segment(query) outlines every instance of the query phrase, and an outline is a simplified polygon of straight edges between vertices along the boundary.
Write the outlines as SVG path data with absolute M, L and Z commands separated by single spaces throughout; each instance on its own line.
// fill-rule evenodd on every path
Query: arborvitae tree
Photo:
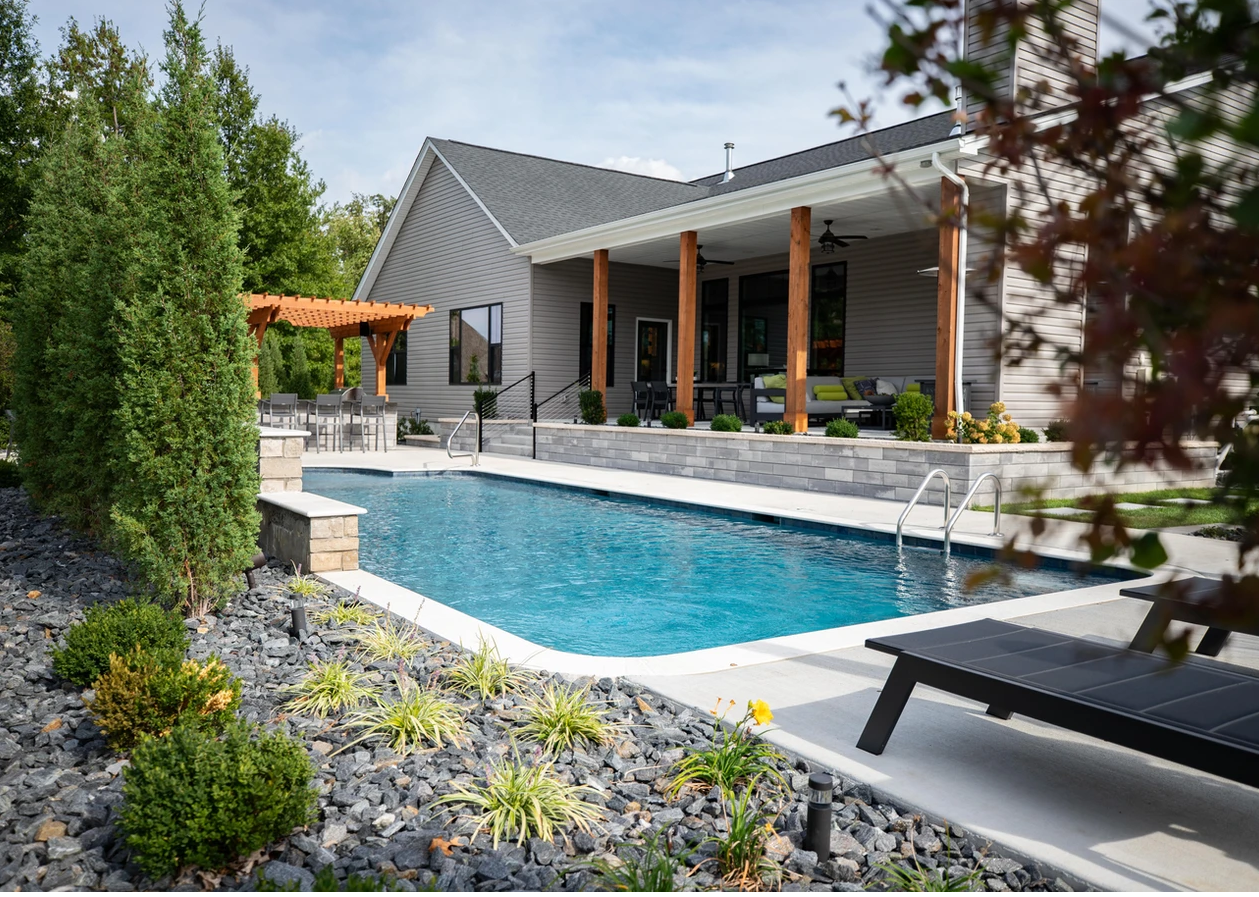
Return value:
M 300 333 L 293 335 L 288 366 L 288 374 L 285 392 L 295 393 L 302 399 L 315 399 L 315 389 L 312 380 L 305 347 L 305 343 Z
M 258 388 L 261 398 L 267 398 L 274 392 L 280 391 L 280 378 L 284 371 L 283 359 L 279 345 L 279 336 L 268 331 L 264 338 L 263 344 L 259 353 L 258 370 Z
M 258 485 L 252 363 L 257 346 L 247 333 L 245 304 L 241 301 L 241 255 L 237 245 L 238 217 L 224 176 L 213 85 L 207 73 L 208 55 L 198 22 L 190 22 L 181 2 L 173 2 L 166 36 L 165 83 L 158 97 L 155 120 L 141 173 L 147 193 L 148 236 L 139 288 L 121 307 L 121 359 L 123 391 L 118 431 L 125 453 L 113 515 L 117 534 L 133 562 L 158 593 L 193 614 L 204 614 L 222 599 L 255 550 L 259 521 L 255 506 Z

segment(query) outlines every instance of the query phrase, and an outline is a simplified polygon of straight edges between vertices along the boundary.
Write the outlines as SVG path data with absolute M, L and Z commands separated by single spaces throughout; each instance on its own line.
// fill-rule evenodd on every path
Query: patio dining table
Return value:
M 715 407 L 719 404 L 716 392 L 725 386 L 724 384 L 708 383 L 694 383 L 693 388 L 693 398 L 696 420 L 707 420 L 705 402 L 712 402 Z M 673 382 L 670 386 L 670 407 L 676 409 L 677 405 L 677 384 Z

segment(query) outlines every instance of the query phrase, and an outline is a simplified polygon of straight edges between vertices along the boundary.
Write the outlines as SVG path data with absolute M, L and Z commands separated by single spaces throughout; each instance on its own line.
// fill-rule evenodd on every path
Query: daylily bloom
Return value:
M 761 700 L 749 701 L 749 710 L 757 725 L 764 725 L 772 721 L 773 715 L 768 704 Z

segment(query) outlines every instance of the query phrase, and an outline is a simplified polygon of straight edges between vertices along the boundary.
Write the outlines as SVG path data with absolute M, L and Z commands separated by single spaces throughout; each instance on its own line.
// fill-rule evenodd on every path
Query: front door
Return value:
M 668 359 L 670 321 L 639 319 L 637 323 L 637 356 L 636 379 L 643 381 L 663 381 L 668 379 L 669 368 Z

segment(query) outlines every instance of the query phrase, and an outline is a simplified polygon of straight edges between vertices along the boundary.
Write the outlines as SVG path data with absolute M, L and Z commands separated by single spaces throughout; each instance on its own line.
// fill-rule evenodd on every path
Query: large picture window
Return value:
M 579 378 L 591 373 L 592 360 L 593 302 L 582 302 L 580 310 Z M 609 304 L 608 312 L 606 358 L 605 374 L 607 387 L 614 387 L 615 323 L 615 305 Z
M 449 383 L 455 385 L 502 384 L 502 303 L 450 311 L 450 355 Z
M 390 352 L 386 359 L 385 378 L 386 385 L 407 385 L 407 332 L 403 331 L 397 334 Z
M 811 334 L 809 372 L 824 375 L 842 376 L 844 371 L 844 346 L 846 311 L 846 261 L 813 266 L 812 270 L 811 315 Z

